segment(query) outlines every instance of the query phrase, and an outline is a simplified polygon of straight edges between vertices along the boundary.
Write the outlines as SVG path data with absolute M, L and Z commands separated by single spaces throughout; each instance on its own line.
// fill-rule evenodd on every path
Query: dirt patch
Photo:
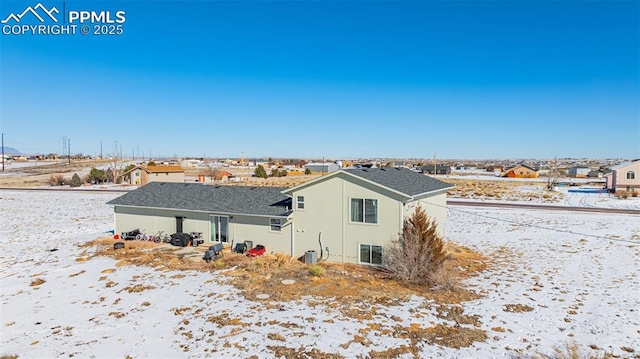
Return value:
M 291 348 L 283 346 L 278 346 L 268 345 L 267 348 L 272 351 L 275 357 L 282 358 L 298 358 L 321 359 L 332 359 L 345 358 L 342 356 L 337 354 L 331 353 L 326 353 L 314 348 L 309 350 L 304 348 L 301 346 L 297 348 Z
M 527 305 L 519 304 L 505 304 L 503 308 L 503 311 L 508 312 L 517 312 L 515 313 L 524 312 L 529 312 L 533 311 L 533 308 Z

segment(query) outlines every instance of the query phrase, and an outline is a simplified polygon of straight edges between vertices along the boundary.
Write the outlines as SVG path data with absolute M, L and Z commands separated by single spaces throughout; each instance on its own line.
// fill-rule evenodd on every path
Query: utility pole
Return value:
M 63 136 L 62 139 L 62 150 L 61 154 L 62 158 L 67 152 L 66 148 L 67 144 L 67 140 L 66 136 Z
M 103 149 L 102 140 L 101 142 L 100 157 L 101 162 L 103 159 L 104 161 L 103 154 Z
M 68 139 L 68 143 L 67 147 L 68 151 L 68 162 L 70 165 L 71 159 L 70 143 L 70 139 Z
M 437 152 L 435 152 L 434 155 L 434 176 L 437 175 L 437 159 L 436 161 Z
M 4 172 L 5 168 L 5 164 L 4 147 L 4 133 L 2 133 L 2 165 L 2 172 Z

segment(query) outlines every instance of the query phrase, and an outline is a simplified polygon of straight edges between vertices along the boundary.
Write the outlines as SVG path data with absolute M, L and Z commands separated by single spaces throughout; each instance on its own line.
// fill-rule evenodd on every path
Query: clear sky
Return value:
M 6 145 L 27 153 L 63 152 L 62 137 L 70 139 L 72 153 L 99 155 L 101 143 L 105 154 L 114 152 L 116 142 L 125 155 L 235 157 L 345 158 L 368 157 L 463 158 L 467 159 L 577 157 L 600 158 L 640 158 L 640 2 L 636 1 L 126 1 L 41 1 L 45 8 L 57 7 L 66 19 L 70 10 L 126 12 L 122 35 L 0 35 L 0 117 Z M 36 5 L 39 1 L 0 1 L 0 19 Z M 40 24 L 28 13 L 20 23 Z

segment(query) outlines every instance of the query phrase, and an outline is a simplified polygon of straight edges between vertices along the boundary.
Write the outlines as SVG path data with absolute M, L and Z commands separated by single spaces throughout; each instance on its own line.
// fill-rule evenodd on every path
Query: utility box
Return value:
M 315 264 L 317 261 L 317 255 L 315 250 L 310 250 L 305 252 L 304 260 L 305 264 Z

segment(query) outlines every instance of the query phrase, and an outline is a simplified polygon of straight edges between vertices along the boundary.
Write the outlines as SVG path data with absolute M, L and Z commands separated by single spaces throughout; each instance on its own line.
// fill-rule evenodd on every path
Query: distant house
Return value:
M 232 244 L 247 241 L 265 246 L 268 252 L 284 253 L 293 257 L 302 257 L 309 251 L 315 251 L 318 258 L 334 262 L 382 265 L 385 244 L 396 239 L 402 231 L 404 220 L 414 212 L 418 205 L 437 223 L 439 233 L 443 235 L 446 218 L 446 190 L 454 186 L 407 169 L 391 168 L 387 169 L 346 169 L 337 171 L 291 188 L 228 186 L 216 186 L 199 184 L 151 183 L 107 202 L 114 207 L 116 233 L 144 228 L 148 233 L 200 232 L 207 245 L 217 242 Z
M 610 168 L 612 171 L 604 175 L 608 189 L 613 192 L 625 191 L 633 193 L 640 193 L 640 159 L 636 159 L 636 160 L 625 162 Z
M 538 178 L 538 171 L 530 166 L 522 164 L 519 164 L 515 166 L 506 170 L 500 177 L 519 178 Z
M 212 172 L 214 173 L 201 172 L 198 176 L 197 182 L 204 183 L 209 183 L 213 181 L 220 181 L 225 182 L 232 178 L 233 178 L 233 174 L 227 171 L 221 170 L 216 170 Z
M 129 183 L 135 185 L 145 185 L 151 182 L 169 182 L 184 183 L 185 177 L 185 172 L 183 168 L 179 166 L 138 166 L 123 175 L 128 175 Z
M 593 171 L 589 171 L 589 172 L 587 175 L 588 178 L 603 178 L 604 174 L 604 172 L 600 170 L 591 170 Z
M 451 167 L 446 165 L 436 165 L 435 168 L 435 172 L 434 169 L 434 165 L 432 164 L 430 165 L 425 165 L 421 167 L 421 172 L 425 174 L 434 174 L 447 175 L 451 173 Z
M 323 163 L 308 163 L 304 165 L 305 171 L 308 169 L 314 174 L 326 174 L 334 172 L 339 170 L 340 168 L 341 167 L 337 164 L 332 162 L 327 162 Z
M 579 178 L 586 178 L 591 170 L 589 167 L 577 166 L 575 166 L 570 168 L 569 167 L 568 174 L 570 177 Z

